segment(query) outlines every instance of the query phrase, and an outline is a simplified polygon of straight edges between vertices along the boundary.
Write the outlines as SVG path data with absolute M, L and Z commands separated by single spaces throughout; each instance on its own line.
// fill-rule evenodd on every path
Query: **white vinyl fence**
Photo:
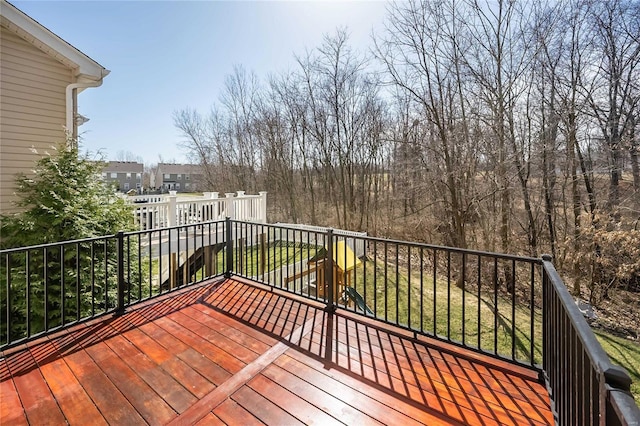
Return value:
M 137 226 L 141 230 L 147 230 L 212 221 L 223 220 L 228 217 L 234 220 L 253 222 L 266 223 L 266 212 L 267 192 L 261 192 L 257 195 L 246 195 L 243 190 L 236 193 L 226 193 L 224 198 L 219 198 L 217 192 L 207 192 L 201 197 L 190 197 L 179 198 L 175 191 L 171 191 L 169 195 L 149 195 L 126 197 L 126 199 L 134 205 L 134 215 Z
M 365 255 L 365 240 L 361 239 L 363 237 L 367 237 L 367 233 L 337 229 L 334 228 L 334 241 L 346 241 L 347 246 L 351 248 L 357 257 L 361 257 Z M 326 233 L 331 228 L 324 227 L 301 224 L 277 223 L 274 225 L 290 228 L 294 228 L 297 230 L 309 232 L 312 240 L 316 232 Z M 288 235 L 282 239 L 289 241 L 293 239 L 293 230 L 288 230 Z M 303 237 L 302 241 L 306 242 L 309 238 L 308 236 L 306 241 Z

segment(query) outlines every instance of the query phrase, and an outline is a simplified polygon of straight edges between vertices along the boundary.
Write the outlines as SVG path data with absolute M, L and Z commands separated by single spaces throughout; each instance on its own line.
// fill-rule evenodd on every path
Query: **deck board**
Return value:
M 134 345 L 122 336 L 116 336 L 105 343 L 123 359 L 126 359 L 130 366 L 151 388 L 155 389 L 172 408 L 177 412 L 182 412 L 197 401 L 197 397 L 191 393 L 177 380 L 155 363 L 143 353 L 138 350 Z
M 324 425 L 337 425 L 343 424 L 334 418 L 303 398 L 302 394 L 294 393 L 283 386 L 281 378 L 277 377 L 271 379 L 263 374 L 259 374 L 247 384 L 251 389 L 264 396 L 269 400 L 301 421 L 306 424 L 310 424 L 314 423 Z M 272 369 L 271 365 L 267 370 Z
M 261 426 L 265 425 L 248 411 L 231 399 L 228 399 L 214 409 L 213 414 L 219 418 L 227 425 L 234 425 L 234 424 L 246 426 Z
M 161 345 L 154 339 L 144 333 L 140 330 L 132 330 L 121 335 L 126 339 L 146 358 L 159 367 L 176 382 L 184 385 L 195 397 L 199 398 L 203 396 L 215 387 L 215 385 L 182 359 L 183 352 L 172 353 L 168 348 Z M 185 345 L 185 351 L 189 347 Z M 165 336 L 170 336 L 165 332 Z
M 64 357 L 64 359 L 78 379 L 84 389 L 96 405 L 107 422 L 113 424 L 135 423 L 140 424 L 145 421 L 119 390 L 109 379 L 98 365 L 96 365 L 90 356 L 83 349 Z
M 22 405 L 16 388 L 13 380 L 3 374 L 2 379 L 0 382 L 0 424 L 22 425 L 27 424 L 27 420 L 25 416 L 24 410 L 21 409 Z M 0 364 L 2 365 L 2 369 L 8 372 L 5 361 L 0 359 Z
M 258 419 L 265 424 L 274 425 L 287 425 L 291 426 L 300 425 L 304 425 L 301 421 L 297 419 L 289 413 L 270 401 L 266 397 L 247 386 L 243 386 L 231 396 L 231 398 Z
M 40 366 L 40 370 L 57 403 L 68 421 L 73 424 L 81 424 L 87 419 L 95 419 L 94 424 L 107 424 L 104 420 L 90 398 L 84 390 L 81 385 L 63 360 L 57 360 Z
M 25 374 L 14 377 L 14 383 L 22 404 L 26 413 L 26 416 L 30 424 L 45 424 L 50 422 L 59 424 L 64 422 L 64 416 L 56 402 L 41 373 L 38 369 L 34 369 Z
M 307 303 L 238 279 L 212 282 L 130 308 L 126 315 L 96 319 L 4 353 L 0 360 L 0 420 L 4 423 L 18 424 L 50 422 L 76 424 L 314 424 L 540 425 L 553 424 L 549 398 L 535 371 L 437 341 L 347 313 L 329 314 L 312 302 Z
M 197 423 L 196 422 L 196 426 L 225 426 L 225 423 L 218 417 L 212 413 L 209 413 L 208 415 L 204 417 Z
M 166 401 L 159 395 L 131 368 L 127 359 L 122 359 L 103 342 L 92 346 L 86 349 L 87 353 L 102 370 L 108 378 L 120 391 L 127 400 L 146 421 L 151 424 L 165 424 L 178 414 L 166 403 Z
M 374 401 L 385 406 L 405 414 L 414 419 L 429 419 L 429 423 L 440 424 L 457 424 L 451 419 L 447 419 L 450 423 L 442 423 L 439 413 L 443 413 L 446 407 L 439 398 L 429 395 L 426 399 L 421 396 L 414 399 L 395 393 L 390 393 L 387 387 L 381 384 L 373 384 L 363 387 L 361 377 L 339 369 L 324 369 L 324 363 L 315 360 L 292 351 L 286 354 L 294 360 L 290 370 L 295 371 L 299 370 L 304 371 L 304 378 L 316 386 L 320 386 L 326 389 L 336 389 L 337 394 L 348 396 L 355 407 L 367 407 L 366 402 Z M 291 359 L 285 361 L 291 363 Z M 438 407 L 434 411 L 433 407 Z

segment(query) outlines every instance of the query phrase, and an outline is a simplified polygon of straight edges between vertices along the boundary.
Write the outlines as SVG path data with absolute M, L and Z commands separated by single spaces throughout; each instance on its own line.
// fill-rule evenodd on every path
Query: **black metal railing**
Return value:
M 324 302 L 330 311 L 341 309 L 367 316 L 400 327 L 507 360 L 537 368 L 549 387 L 558 424 L 575 425 L 604 424 L 627 425 L 640 423 L 640 413 L 629 391 L 631 380 L 625 370 L 612 364 L 578 309 L 547 255 L 541 259 L 476 251 L 353 235 L 331 231 L 312 231 L 273 225 L 231 222 L 229 240 L 230 275 L 235 274 L 289 292 Z
M 128 306 L 225 273 L 226 253 L 222 249 L 226 247 L 225 222 L 221 221 L 147 231 L 121 233 L 102 237 L 2 250 L 0 252 L 0 351 L 81 321 L 110 313 L 122 313 Z
M 640 412 L 630 392 L 631 379 L 625 370 L 618 366 L 613 365 L 579 310 L 551 262 L 551 257 L 546 255 L 543 258 L 543 336 L 543 368 L 558 418 L 558 423 L 564 425 L 640 425 Z
M 629 390 L 630 378 L 623 369 L 612 365 L 573 301 L 548 257 L 539 259 L 376 238 L 328 229 L 314 230 L 228 220 L 146 231 L 131 232 L 96 238 L 0 251 L 0 350 L 98 315 L 123 313 L 128 306 L 219 276 L 239 276 L 325 304 L 328 311 L 348 311 L 466 348 L 537 369 L 548 386 L 559 424 L 633 424 L 640 415 Z
M 461 346 L 532 366 L 542 362 L 542 276 L 540 259 L 506 255 L 346 234 L 331 230 L 320 231 L 232 221 L 228 256 L 233 273 L 279 289 L 324 302 L 331 309 L 349 310 L 421 334 L 433 336 Z

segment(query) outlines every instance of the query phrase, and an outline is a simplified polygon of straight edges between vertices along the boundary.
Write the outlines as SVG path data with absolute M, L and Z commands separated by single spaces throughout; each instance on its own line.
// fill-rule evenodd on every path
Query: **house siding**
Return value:
M 66 114 L 65 107 L 65 94 L 66 86 L 74 81 L 72 70 L 2 26 L 0 43 L 0 212 L 5 213 L 16 210 L 13 205 L 16 173 L 28 173 L 33 169 L 36 161 L 65 139 L 64 127 Z
M 125 162 L 111 161 L 103 169 L 102 173 L 103 179 L 107 185 L 112 187 L 117 190 L 122 192 L 126 192 L 130 190 L 135 190 L 140 191 L 142 188 L 142 177 L 144 170 L 144 166 L 142 163 L 132 162 Z
M 204 188 L 201 187 L 202 177 L 200 166 L 192 164 L 177 164 L 159 163 L 156 172 L 153 186 L 162 191 L 175 190 L 178 192 L 195 192 L 200 191 Z

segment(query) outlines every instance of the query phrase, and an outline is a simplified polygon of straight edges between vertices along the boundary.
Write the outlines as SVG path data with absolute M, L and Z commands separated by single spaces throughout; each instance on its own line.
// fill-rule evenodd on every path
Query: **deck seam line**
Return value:
M 312 317 L 261 355 L 197 402 L 169 423 L 170 426 L 181 425 L 188 425 L 196 423 L 212 411 L 234 393 L 274 362 L 279 357 L 285 353 L 290 347 L 286 342 L 292 342 L 301 339 L 309 334 L 313 330 L 318 314 Z

